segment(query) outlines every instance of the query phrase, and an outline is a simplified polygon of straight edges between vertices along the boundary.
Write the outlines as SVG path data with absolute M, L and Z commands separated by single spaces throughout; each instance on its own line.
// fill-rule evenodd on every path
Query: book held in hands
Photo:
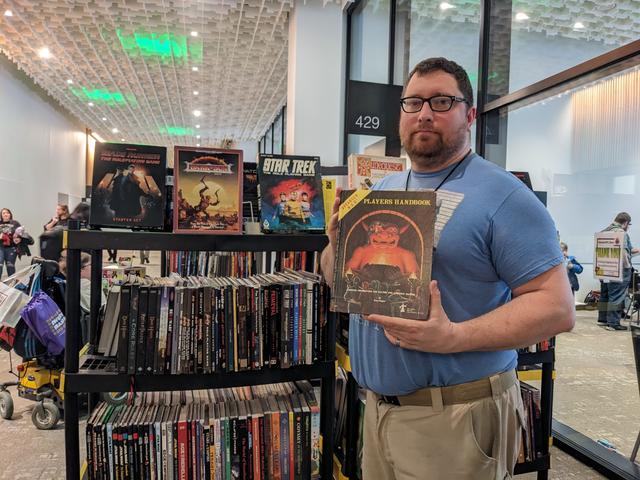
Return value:
M 337 312 L 387 315 L 411 319 L 427 319 L 428 311 L 436 211 L 436 191 L 382 191 L 358 190 L 342 192 L 337 235 L 337 246 L 332 295 L 332 309 Z

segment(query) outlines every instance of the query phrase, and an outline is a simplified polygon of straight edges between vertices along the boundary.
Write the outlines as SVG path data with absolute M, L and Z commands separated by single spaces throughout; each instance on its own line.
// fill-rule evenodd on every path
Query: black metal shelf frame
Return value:
M 191 235 L 154 232 L 110 232 L 79 230 L 76 221 L 70 223 L 64 239 L 67 252 L 66 329 L 65 364 L 65 395 L 64 400 L 65 422 L 66 479 L 80 479 L 79 423 L 78 394 L 82 392 L 128 391 L 131 385 L 131 376 L 112 373 L 79 372 L 80 328 L 80 250 L 90 250 L 92 255 L 91 272 L 92 283 L 91 298 L 90 342 L 95 344 L 96 338 L 101 282 L 102 250 L 106 248 L 131 249 L 202 251 L 321 251 L 328 242 L 326 235 Z M 329 313 L 327 328 L 327 361 L 308 366 L 298 366 L 283 370 L 269 369 L 224 374 L 196 375 L 147 375 L 133 376 L 135 390 L 167 390 L 202 389 L 317 378 L 321 378 L 321 411 L 322 459 L 321 474 L 323 479 L 331 479 L 333 468 L 333 424 L 335 397 L 335 372 L 333 360 L 335 356 L 335 314 Z

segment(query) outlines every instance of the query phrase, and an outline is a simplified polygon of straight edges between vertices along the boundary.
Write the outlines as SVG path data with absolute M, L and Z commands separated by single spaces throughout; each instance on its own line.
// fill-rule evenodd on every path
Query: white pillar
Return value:
M 330 3 L 324 5 L 322 0 L 297 1 L 290 17 L 289 33 L 286 154 L 319 155 L 323 166 L 341 165 L 343 152 L 345 45 L 345 37 L 346 13 L 340 4 Z

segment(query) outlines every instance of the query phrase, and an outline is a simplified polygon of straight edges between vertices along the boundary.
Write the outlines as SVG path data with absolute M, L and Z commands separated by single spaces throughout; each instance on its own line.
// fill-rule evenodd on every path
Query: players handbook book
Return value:
M 89 225 L 100 226 L 145 229 L 162 229 L 164 223 L 166 168 L 166 147 L 97 142 L 95 148 L 92 181 L 92 193 Z
M 428 315 L 429 298 L 436 212 L 436 191 L 387 191 L 357 190 L 353 191 L 342 191 L 337 234 L 337 246 L 331 304 L 333 311 L 349 313 L 380 314 L 412 319 L 426 319 Z
M 269 233 L 288 233 L 292 232 L 311 233 L 324 233 L 325 223 L 323 195 L 320 170 L 320 157 L 284 155 L 260 155 L 258 163 L 258 189 L 260 201 L 260 218 L 262 231 Z

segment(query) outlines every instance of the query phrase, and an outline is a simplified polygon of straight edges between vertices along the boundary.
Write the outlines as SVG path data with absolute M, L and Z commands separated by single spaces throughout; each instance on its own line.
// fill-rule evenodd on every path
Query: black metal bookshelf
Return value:
M 267 369 L 218 374 L 150 375 L 124 375 L 114 372 L 107 359 L 91 356 L 79 357 L 80 343 L 79 333 L 80 309 L 80 251 L 90 251 L 92 256 L 91 273 L 92 278 L 90 336 L 92 342 L 96 341 L 95 336 L 100 298 L 102 259 L 102 249 L 109 248 L 133 250 L 232 251 L 301 251 L 314 252 L 321 251 L 329 240 L 323 235 L 198 235 L 146 232 L 110 232 L 79 230 L 72 223 L 64 238 L 67 253 L 66 331 L 64 404 L 65 424 L 66 478 L 80 479 L 79 426 L 78 394 L 85 392 L 129 391 L 132 385 L 136 391 L 146 391 L 201 389 L 271 383 L 307 379 L 321 379 L 321 395 L 322 479 L 332 479 L 333 463 L 333 423 L 335 396 L 335 319 L 333 314 L 329 313 L 327 329 L 328 360 L 311 365 L 293 367 L 286 369 Z
M 541 418 L 542 438 L 550 440 L 543 443 L 540 454 L 535 460 L 516 464 L 514 471 L 514 475 L 536 472 L 538 480 L 547 480 L 550 467 L 550 448 L 553 395 L 553 376 L 555 356 L 555 351 L 553 345 L 549 350 L 536 352 L 518 352 L 518 370 L 531 367 L 541 371 Z M 346 447 L 336 445 L 335 454 L 340 462 L 340 472 L 343 478 L 351 479 L 356 478 L 358 430 L 359 415 L 357 391 L 357 385 L 351 373 L 349 356 L 344 348 L 338 344 L 336 353 L 339 364 L 346 370 L 347 378 Z

